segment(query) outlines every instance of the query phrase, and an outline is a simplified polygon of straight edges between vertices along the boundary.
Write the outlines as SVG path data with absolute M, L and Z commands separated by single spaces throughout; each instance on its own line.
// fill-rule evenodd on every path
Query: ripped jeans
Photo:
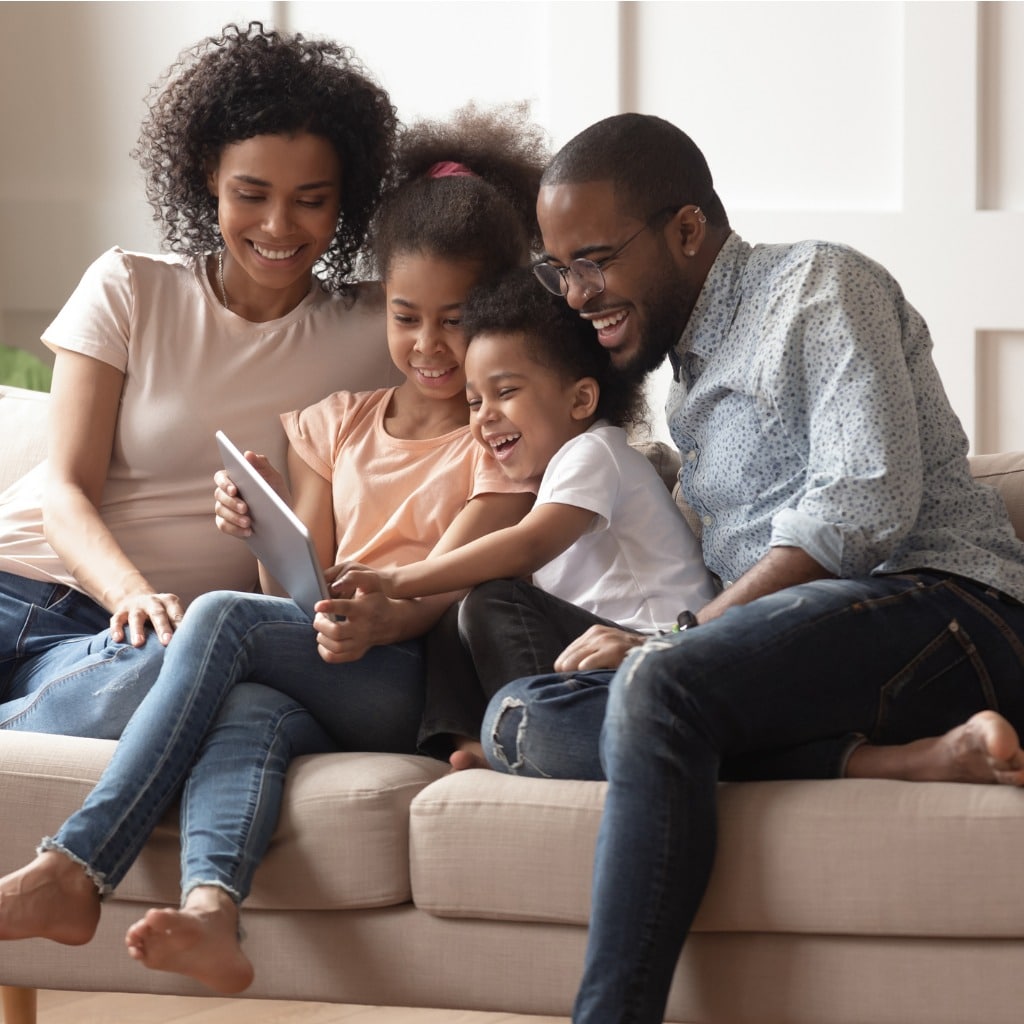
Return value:
M 656 1024 L 662 1020 L 675 965 L 707 884 L 715 852 L 717 782 L 722 778 L 811 778 L 841 776 L 852 747 L 861 741 L 893 745 L 945 732 L 981 709 L 995 708 L 1024 731 L 1024 606 L 979 584 L 931 571 L 856 580 L 822 580 L 768 595 L 697 628 L 652 639 L 632 651 L 616 673 L 553 676 L 516 681 L 491 700 L 484 726 L 485 749 L 494 768 L 515 765 L 522 774 L 591 778 L 603 774 L 609 783 L 595 857 L 592 911 L 584 973 L 574 1008 L 574 1024 Z
M 4 729 L 116 740 L 156 679 L 163 661 L 164 649 L 151 631 L 142 647 L 112 641 L 109 630 L 110 613 L 86 595 L 64 585 L 37 581 L 0 571 L 0 729 Z
M 452 606 L 426 637 L 427 680 L 424 715 L 419 738 L 420 751 L 445 760 L 452 751 L 452 736 L 478 737 L 486 702 L 510 680 L 550 672 L 556 658 L 566 646 L 595 624 L 616 625 L 522 580 L 498 579 L 478 585 L 459 604 Z
M 182 896 L 198 885 L 216 885 L 240 902 L 249 893 L 253 872 L 265 853 L 278 818 L 287 766 L 296 755 L 335 750 L 413 752 L 422 709 L 423 673 L 419 641 L 373 647 L 358 661 L 331 665 L 319 657 L 312 622 L 291 600 L 225 591 L 203 594 L 191 604 L 167 649 L 160 675 L 127 726 L 104 773 L 84 803 L 41 848 L 59 850 L 84 866 L 102 894 L 116 887 L 134 861 L 162 815 L 181 791 Z

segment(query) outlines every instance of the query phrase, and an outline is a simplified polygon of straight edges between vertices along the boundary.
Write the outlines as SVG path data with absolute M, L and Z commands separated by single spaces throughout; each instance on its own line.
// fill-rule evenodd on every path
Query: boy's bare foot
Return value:
M 1006 718 L 994 711 L 981 711 L 964 723 L 941 736 L 928 738 L 897 746 L 875 746 L 866 744 L 853 751 L 847 766 L 847 777 L 900 779 L 911 781 L 946 781 L 976 783 L 993 783 L 1024 786 L 1024 755 L 1017 732 Z
M 255 978 L 253 966 L 241 949 L 238 934 L 238 909 L 227 893 L 218 887 L 202 886 L 191 891 L 183 909 L 151 909 L 127 931 L 125 941 L 130 956 L 152 969 L 178 973 L 195 979 L 221 994 L 235 994 L 247 988 Z
M 489 769 L 489 765 L 484 755 L 482 745 L 479 741 L 461 737 L 456 740 L 457 749 L 450 755 L 449 760 L 452 772 L 473 769 Z
M 58 851 L 45 851 L 24 867 L 0 879 L 0 939 L 18 939 L 39 937 L 70 945 L 86 944 L 95 933 L 100 917 L 100 894 L 81 865 Z

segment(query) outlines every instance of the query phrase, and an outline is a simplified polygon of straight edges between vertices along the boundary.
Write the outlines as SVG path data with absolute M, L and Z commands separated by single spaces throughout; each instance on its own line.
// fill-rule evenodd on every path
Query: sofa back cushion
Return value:
M 46 437 L 46 404 L 49 399 L 48 394 L 0 384 L 0 493 L 45 457 Z M 971 456 L 969 461 L 975 477 L 996 488 L 1003 498 L 1017 535 L 1024 538 L 1024 450 L 997 454 Z M 648 442 L 637 445 L 652 461 L 668 487 L 676 480 L 680 462 L 675 449 L 663 442 Z M 687 520 L 699 537 L 700 520 L 677 495 L 677 499 Z
M 1014 528 L 1018 536 L 1024 538 L 1024 451 L 970 456 L 971 472 L 977 479 L 996 488 L 1002 496 Z

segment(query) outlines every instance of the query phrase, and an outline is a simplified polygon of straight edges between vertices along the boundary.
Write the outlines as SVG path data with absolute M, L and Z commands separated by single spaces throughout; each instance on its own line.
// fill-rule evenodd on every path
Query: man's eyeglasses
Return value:
M 604 291 L 605 283 L 603 268 L 607 263 L 621 255 L 633 240 L 667 214 L 676 212 L 676 207 L 667 207 L 659 210 L 648 219 L 640 229 L 628 238 L 613 252 L 597 261 L 585 258 L 574 259 L 566 266 L 558 267 L 544 260 L 535 263 L 532 268 L 537 279 L 552 295 L 567 296 L 569 289 L 569 280 L 570 274 L 587 299 Z

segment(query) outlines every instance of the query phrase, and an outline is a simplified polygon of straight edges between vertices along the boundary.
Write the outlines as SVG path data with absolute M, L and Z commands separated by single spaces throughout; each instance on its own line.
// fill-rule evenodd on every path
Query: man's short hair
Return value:
M 714 188 L 711 172 L 703 153 L 685 133 L 666 120 L 650 115 L 626 113 L 604 119 L 585 129 L 562 147 L 544 171 L 541 186 L 611 181 L 621 210 L 643 221 L 661 209 L 678 208 L 690 204 L 698 205 L 711 224 L 718 227 L 728 227 L 728 216 Z

